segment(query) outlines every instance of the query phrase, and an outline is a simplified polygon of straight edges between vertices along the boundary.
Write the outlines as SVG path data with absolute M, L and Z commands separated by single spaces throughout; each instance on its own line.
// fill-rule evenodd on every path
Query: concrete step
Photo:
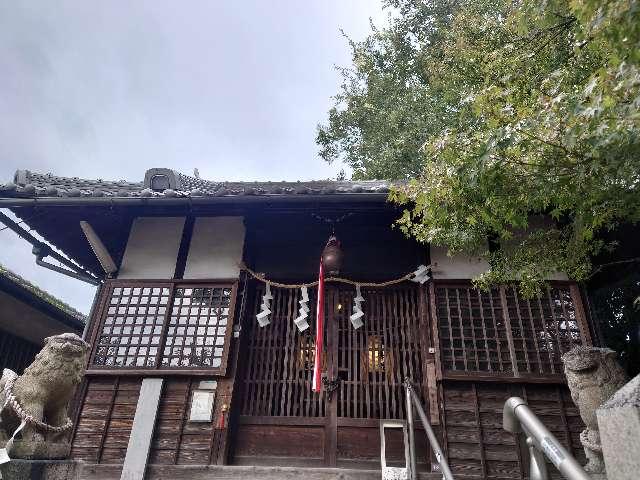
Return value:
M 145 476 L 145 480 L 282 480 L 351 480 L 381 480 L 381 470 L 368 470 L 333 468 L 308 468 L 286 467 L 197 465 L 150 465 Z M 119 480 L 122 467 L 121 465 L 93 464 L 82 464 L 78 470 L 77 480 Z M 430 473 L 420 473 L 420 480 L 440 480 L 443 475 Z

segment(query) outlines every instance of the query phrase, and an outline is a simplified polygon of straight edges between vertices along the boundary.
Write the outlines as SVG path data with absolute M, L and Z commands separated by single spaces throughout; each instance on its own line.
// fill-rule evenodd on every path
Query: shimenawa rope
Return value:
M 5 406 L 10 406 L 18 416 L 22 420 L 37 427 L 38 429 L 51 432 L 60 433 L 69 430 L 74 424 L 68 419 L 65 425 L 59 426 L 53 426 L 38 420 L 37 420 L 20 405 L 13 393 L 13 386 L 18 377 L 13 371 L 13 374 L 6 380 L 4 391 L 6 400 L 5 401 Z
M 387 281 L 378 283 L 374 282 L 360 282 L 340 277 L 331 277 L 325 278 L 324 282 L 333 282 L 349 284 L 354 286 L 367 287 L 376 287 L 380 288 L 400 283 L 411 279 L 415 274 L 415 272 L 411 272 L 401 277 Z M 304 287 L 313 287 L 318 285 L 318 281 L 296 284 L 286 284 L 266 279 L 264 276 L 252 270 L 243 263 L 240 263 L 239 266 L 254 278 L 259 281 L 269 284 L 276 287 L 292 289 L 296 289 Z M 427 264 L 426 268 L 430 268 L 432 266 Z

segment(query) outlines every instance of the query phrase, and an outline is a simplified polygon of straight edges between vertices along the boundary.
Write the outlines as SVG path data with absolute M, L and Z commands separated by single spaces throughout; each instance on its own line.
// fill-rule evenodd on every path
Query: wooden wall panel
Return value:
M 169 464 L 176 464 L 178 458 L 184 421 L 189 400 L 190 383 L 187 379 L 179 378 L 175 379 L 165 380 L 165 383 L 159 405 L 155 429 L 150 452 L 150 463 Z
M 220 417 L 224 406 L 230 403 L 229 380 L 219 380 L 212 423 L 188 422 L 192 392 L 199 387 L 199 380 L 191 377 L 173 377 L 165 379 L 149 455 L 149 464 L 201 464 L 218 463 L 224 460 L 228 418 L 226 413 L 223 424 Z M 108 463 L 121 464 L 124 460 L 140 391 L 141 379 L 137 377 L 88 377 L 87 386 L 72 445 L 71 457 L 93 463 Z
M 87 379 L 87 384 L 72 444 L 71 457 L 97 463 L 122 463 L 124 458 L 136 408 L 141 383 L 141 379 L 134 377 L 125 378 L 113 377 L 91 377 Z
M 0 371 L 6 368 L 12 369 L 21 376 L 24 369 L 31 364 L 42 348 L 41 346 L 14 335 L 1 329 L 0 332 Z
M 566 385 L 526 384 L 513 384 L 478 382 L 449 381 L 443 383 L 443 403 L 446 426 L 445 433 L 445 445 L 453 473 L 493 479 L 525 479 L 524 475 L 528 470 L 528 453 L 522 444 L 522 440 L 506 432 L 502 427 L 502 411 L 505 401 L 511 396 L 519 396 L 525 399 L 541 420 L 580 461 L 584 462 L 584 456 L 579 440 L 579 432 L 584 428 L 577 409 L 571 400 Z M 552 466 L 553 478 L 560 478 Z
M 338 465 L 351 466 L 362 466 L 363 468 L 376 469 L 380 468 L 380 430 L 378 425 L 374 427 L 363 427 L 359 426 L 349 427 L 339 426 L 337 433 L 337 451 Z M 388 466 L 405 466 L 405 456 L 402 430 L 388 428 L 385 433 L 386 437 L 386 458 Z M 415 433 L 417 462 L 420 471 L 425 471 L 430 457 L 430 451 L 424 430 L 416 429 Z
M 215 369 L 201 370 L 175 370 L 163 376 L 164 380 L 149 458 L 150 464 L 225 464 L 228 450 L 229 425 L 235 375 L 237 370 L 238 342 L 234 339 L 228 343 L 228 377 L 215 376 Z M 72 443 L 72 457 L 85 460 L 91 463 L 123 463 L 137 404 L 143 371 L 123 371 L 91 372 L 86 376 L 86 385 L 82 390 L 77 403 L 81 406 Z M 199 388 L 201 381 L 217 381 L 214 408 L 211 422 L 189 422 L 190 407 L 193 391 Z M 244 311 L 244 293 L 235 296 L 241 317 Z M 227 329 L 231 333 L 231 322 Z
M 237 428 L 234 439 L 234 464 L 320 466 L 324 465 L 325 451 L 325 427 L 321 425 L 279 425 L 271 423 L 259 423 L 259 417 L 253 417 L 257 423 L 248 423 L 250 417 L 246 417 Z M 337 466 L 344 467 L 374 469 L 380 468 L 380 443 L 379 428 L 377 422 L 368 426 L 337 426 Z M 404 452 L 402 444 L 402 434 L 401 430 L 387 429 L 387 458 L 394 464 L 404 463 Z M 418 465 L 421 471 L 426 471 L 430 455 L 425 432 L 421 429 L 416 429 L 416 449 Z
M 337 454 L 338 458 L 346 460 L 379 460 L 380 456 L 380 439 L 379 428 L 345 427 L 339 427 L 337 434 Z M 402 443 L 402 430 L 388 429 L 386 436 L 388 443 L 389 460 L 398 460 L 397 450 L 398 440 Z
M 237 430 L 235 442 L 235 455 L 236 459 L 243 457 L 291 457 L 315 459 L 320 460 L 324 458 L 324 426 L 295 426 L 273 425 L 240 425 Z
M 189 422 L 191 399 L 194 391 L 199 388 L 200 379 L 191 377 L 174 377 L 165 379 L 165 383 L 160 401 L 158 414 L 152 444 L 149 463 L 156 464 L 204 464 L 217 463 L 221 460 L 219 456 L 225 440 L 228 419 L 226 413 L 223 423 L 221 419 L 223 406 L 229 404 L 228 379 L 217 379 L 218 386 L 213 414 L 211 422 Z

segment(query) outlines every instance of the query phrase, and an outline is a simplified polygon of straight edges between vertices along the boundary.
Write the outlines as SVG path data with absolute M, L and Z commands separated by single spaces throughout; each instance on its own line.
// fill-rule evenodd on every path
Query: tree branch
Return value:
M 640 257 L 636 257 L 634 258 L 610 262 L 598 265 L 592 272 L 589 276 L 589 278 L 591 278 L 601 271 L 603 269 L 612 266 L 631 263 L 640 262 Z

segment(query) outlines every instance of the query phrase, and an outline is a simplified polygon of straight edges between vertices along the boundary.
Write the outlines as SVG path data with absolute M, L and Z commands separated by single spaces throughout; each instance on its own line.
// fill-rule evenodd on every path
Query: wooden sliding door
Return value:
M 299 333 L 293 321 L 297 314 L 299 291 L 274 289 L 271 323 L 263 328 L 258 327 L 253 317 L 249 319 L 249 337 L 245 361 L 241 414 L 235 444 L 235 462 L 240 463 L 270 463 L 339 466 L 366 466 L 370 468 L 379 466 L 379 419 L 404 419 L 406 414 L 402 383 L 405 377 L 411 378 L 421 395 L 427 391 L 427 353 L 430 341 L 426 289 L 413 284 L 363 290 L 364 325 L 356 330 L 350 320 L 355 290 L 349 286 L 331 285 L 326 288 L 325 309 L 325 346 L 323 358 L 323 375 L 326 381 L 323 391 L 317 394 L 311 390 L 315 344 L 315 325 L 310 320 L 310 329 Z M 400 433 L 394 431 L 387 439 L 387 458 L 392 461 L 404 458 Z M 310 319 L 315 318 L 315 297 L 310 297 Z M 256 294 L 258 300 L 263 292 L 259 288 Z
M 364 326 L 354 330 L 349 317 L 352 313 L 354 291 L 347 288 L 336 288 L 329 291 L 328 304 L 328 321 L 330 338 L 327 349 L 331 354 L 329 378 L 336 380 L 336 389 L 331 396 L 328 405 L 331 423 L 327 433 L 330 447 L 329 464 L 345 466 L 367 464 L 378 467 L 380 454 L 379 419 L 406 419 L 406 405 L 403 384 L 405 378 L 411 379 L 424 402 L 427 397 L 427 365 L 429 334 L 426 291 L 414 284 L 382 288 L 363 289 Z M 404 450 L 401 431 L 392 430 L 387 433 L 387 461 L 404 463 Z M 417 448 L 419 455 L 427 451 L 423 448 Z M 418 434 L 418 438 L 421 442 L 425 436 Z M 420 462 L 427 462 L 421 456 Z

